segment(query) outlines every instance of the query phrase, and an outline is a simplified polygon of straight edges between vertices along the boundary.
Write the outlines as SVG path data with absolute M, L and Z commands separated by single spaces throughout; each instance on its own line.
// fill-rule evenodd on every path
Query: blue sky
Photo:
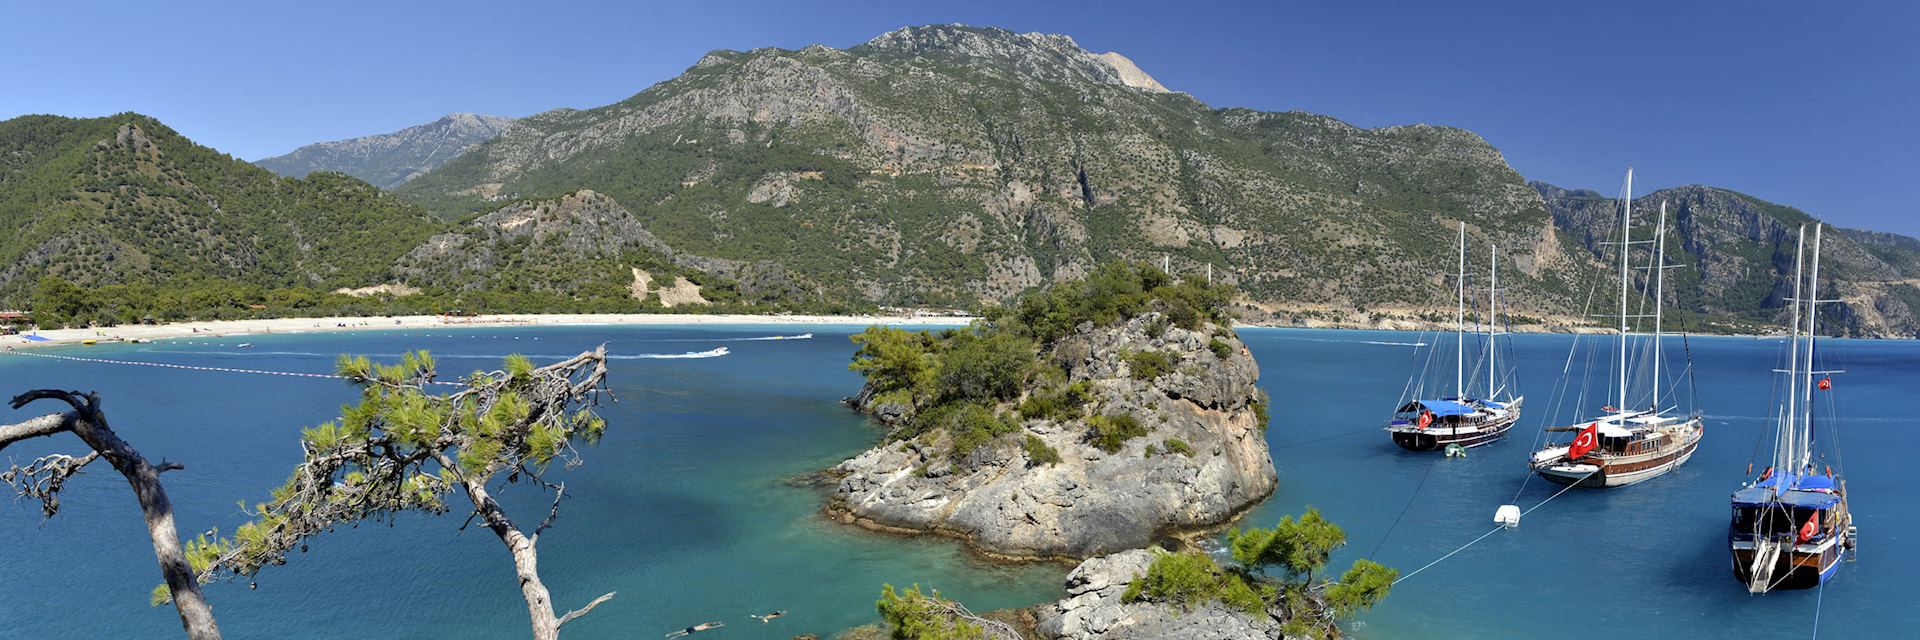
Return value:
M 677 74 L 710 49 L 852 45 L 900 25 L 951 22 L 1070 34 L 1090 50 L 1122 52 L 1163 83 L 1213 105 L 1321 112 L 1367 127 L 1420 122 L 1473 129 L 1501 149 L 1513 166 L 1528 178 L 1613 193 L 1628 164 L 1648 188 L 1694 183 L 1728 187 L 1798 207 L 1840 224 L 1920 235 L 1920 219 L 1906 191 L 1920 168 L 1920 3 L 1707 2 L 1104 3 L 1023 1 L 863 2 L 492 3 L 362 2 L 280 3 L 12 2 L 0 6 L 0 119 L 33 112 L 93 117 L 131 109 L 156 116 L 199 142 L 250 160 L 281 153 L 306 143 L 391 131 L 459 110 L 519 116 L 559 107 L 590 107 L 613 102 Z

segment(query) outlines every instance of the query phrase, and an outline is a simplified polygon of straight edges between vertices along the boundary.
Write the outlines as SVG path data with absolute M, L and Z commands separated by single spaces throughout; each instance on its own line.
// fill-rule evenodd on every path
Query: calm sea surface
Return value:
M 880 434 L 836 401 L 858 389 L 859 378 L 845 370 L 853 326 L 483 328 L 235 338 L 49 350 L 42 353 L 281 371 L 327 372 L 336 353 L 395 355 L 409 348 L 431 348 L 449 374 L 486 366 L 515 351 L 551 361 L 606 342 L 617 357 L 609 381 L 619 401 L 601 408 L 611 427 L 601 444 L 583 450 L 584 466 L 558 474 L 570 488 L 560 519 L 540 540 L 542 574 L 563 610 L 611 590 L 620 595 L 566 629 L 569 638 L 647 638 L 709 619 L 728 623 L 702 638 L 788 638 L 803 631 L 827 635 L 872 619 L 881 583 L 929 585 L 982 610 L 1057 599 L 1066 568 L 1052 565 L 1000 566 L 976 561 L 951 541 L 874 534 L 823 521 L 816 513 L 824 494 L 791 481 L 861 451 Z M 1706 440 L 1690 464 L 1664 477 L 1622 490 L 1568 492 L 1530 514 L 1519 529 L 1500 532 L 1397 586 L 1389 599 L 1350 628 L 1366 638 L 1613 637 L 1734 638 L 1812 633 L 1818 603 L 1821 631 L 1835 637 L 1889 636 L 1920 625 L 1905 578 L 1920 568 L 1920 550 L 1902 544 L 1920 515 L 1896 490 L 1905 464 L 1919 447 L 1920 342 L 1827 341 L 1828 364 L 1847 368 L 1832 394 L 1845 421 L 1838 427 L 1862 552 L 1825 590 L 1750 596 L 1730 577 L 1725 542 L 1727 503 L 1770 420 L 1778 341 L 1697 337 L 1689 344 L 1697 371 L 1698 407 L 1708 415 Z M 1526 478 L 1522 462 L 1551 409 L 1571 337 L 1516 336 L 1513 350 L 1529 409 L 1511 438 L 1450 461 L 1399 451 L 1375 427 L 1392 408 L 1427 337 L 1412 333 L 1244 329 L 1275 403 L 1270 437 L 1280 488 L 1247 522 L 1263 526 L 1312 504 L 1348 530 L 1350 544 L 1333 559 L 1337 568 L 1366 555 L 1408 572 L 1487 532 L 1499 504 L 1533 506 L 1559 487 Z M 520 638 L 528 627 L 509 559 L 497 539 L 479 528 L 458 531 L 463 517 L 403 514 L 394 523 L 370 522 L 315 538 L 308 552 L 260 573 L 257 588 L 229 581 L 207 590 L 229 638 Z M 99 390 L 116 431 L 152 458 L 182 462 L 188 469 L 164 476 L 184 536 L 243 522 L 236 500 L 259 501 L 298 461 L 298 429 L 331 418 L 356 392 L 328 380 L 189 371 L 0 355 L 0 396 L 39 386 Z M 0 501 L 0 638 L 179 637 L 176 615 L 145 603 L 159 577 L 137 508 L 124 482 L 102 464 L 68 485 L 61 514 L 43 522 L 36 503 Z M 0 452 L 14 461 L 81 447 L 63 435 Z M 546 511 L 542 493 L 507 490 L 508 508 L 529 524 Z M 55 409 L 47 405 L 0 413 L 9 423 Z M 731 354 L 712 358 L 644 358 L 724 348 Z M 792 612 L 767 626 L 745 617 L 775 608 Z M 810 332 L 812 340 L 752 340 Z

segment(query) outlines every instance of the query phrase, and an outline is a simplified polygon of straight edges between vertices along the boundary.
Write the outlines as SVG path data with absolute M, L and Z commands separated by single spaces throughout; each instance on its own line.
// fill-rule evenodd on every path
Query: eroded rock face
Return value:
M 1132 415 L 1148 432 L 1110 453 L 1090 443 L 1091 426 L 1085 421 L 1024 420 L 1022 432 L 1003 437 L 954 463 L 941 442 L 923 439 L 884 443 L 835 467 L 841 477 L 829 510 L 845 520 L 872 527 L 936 532 L 963 538 L 982 553 L 1021 558 L 1081 558 L 1148 546 L 1160 535 L 1222 524 L 1272 492 L 1276 479 L 1262 428 L 1255 416 L 1257 365 L 1230 329 L 1208 325 L 1194 332 L 1175 327 L 1153 332 L 1160 314 L 1150 313 L 1112 327 L 1087 326 L 1056 344 L 1051 354 L 1073 381 L 1087 381 L 1095 393 L 1090 415 Z M 1134 379 L 1126 355 L 1147 349 L 1167 355 L 1171 371 L 1151 380 Z M 1021 444 L 1029 433 L 1059 452 L 1060 463 L 1035 463 Z M 905 419 L 904 407 L 873 405 L 865 392 L 852 403 L 885 422 Z M 1224 343 L 1229 356 L 1221 358 L 1208 345 L 1216 337 Z M 1186 443 L 1191 455 L 1170 451 L 1170 439 Z
M 1157 555 L 1165 552 L 1153 549 L 1140 549 L 1087 560 L 1069 574 L 1065 584 L 1067 597 L 1054 603 L 1037 607 L 1037 631 L 1042 638 L 1084 640 L 1160 639 L 1177 640 L 1265 640 L 1281 638 L 1278 626 L 1271 618 L 1251 616 L 1216 603 L 1209 603 L 1186 610 L 1171 604 L 1148 602 L 1127 603 L 1122 600 L 1130 582 L 1144 573 Z

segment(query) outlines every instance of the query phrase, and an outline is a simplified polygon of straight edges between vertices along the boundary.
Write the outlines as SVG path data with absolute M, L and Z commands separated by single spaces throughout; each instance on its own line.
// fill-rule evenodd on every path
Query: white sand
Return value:
M 468 317 L 422 316 L 298 318 L 197 322 L 154 325 L 130 325 L 100 328 L 49 330 L 36 333 L 49 341 L 29 341 L 20 335 L 0 336 L 0 348 L 12 349 L 80 343 L 86 340 L 109 342 L 187 337 L 207 337 L 403 329 L 429 327 L 481 327 L 591 325 L 725 325 L 814 324 L 926 326 L 964 324 L 973 318 L 935 315 L 892 316 L 750 315 L 704 314 L 503 314 Z

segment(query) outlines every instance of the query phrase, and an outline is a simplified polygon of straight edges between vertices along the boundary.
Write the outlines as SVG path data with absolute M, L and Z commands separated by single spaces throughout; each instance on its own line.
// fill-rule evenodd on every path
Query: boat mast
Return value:
M 1464 317 L 1466 248 L 1465 224 L 1463 220 L 1459 226 L 1459 256 L 1457 278 L 1456 343 L 1456 399 L 1465 399 L 1464 376 Z
M 1630 167 L 1627 172 L 1621 219 L 1622 232 L 1620 248 L 1620 287 L 1619 308 L 1620 318 L 1618 354 L 1619 360 L 1618 385 L 1619 385 L 1617 411 L 1624 416 L 1627 411 L 1627 373 L 1628 317 L 1627 298 L 1629 281 L 1628 274 L 1628 254 L 1630 247 L 1630 229 L 1632 181 L 1633 172 Z
M 1789 390 L 1787 396 L 1788 406 L 1781 430 L 1780 439 L 1776 446 L 1775 467 L 1782 474 L 1792 470 L 1794 457 L 1797 450 L 1797 432 L 1796 421 L 1798 417 L 1797 402 L 1799 398 L 1800 343 L 1803 261 L 1805 229 L 1803 224 L 1799 230 L 1796 248 L 1794 292 L 1793 296 L 1792 329 L 1790 340 Z
M 1495 398 L 1496 388 L 1495 359 L 1497 355 L 1497 350 L 1494 342 L 1497 329 L 1496 301 L 1497 291 L 1497 270 L 1498 250 L 1497 245 L 1491 245 L 1490 259 L 1489 308 L 1487 334 L 1487 370 L 1488 376 L 1487 387 L 1488 391 L 1487 399 L 1491 401 Z
M 1814 345 L 1816 338 L 1817 306 L 1820 301 L 1818 297 L 1818 276 L 1820 261 L 1822 225 L 1816 222 L 1811 271 L 1808 284 L 1805 369 L 1802 385 L 1803 400 L 1802 404 L 1803 416 L 1800 425 L 1805 436 L 1796 439 L 1800 447 L 1798 469 L 1803 469 L 1810 463 L 1813 413 L 1812 392 L 1814 385 Z
M 1659 400 L 1662 332 L 1662 310 L 1664 271 L 1666 267 L 1664 257 L 1664 243 L 1666 212 L 1666 201 L 1662 200 L 1657 229 L 1653 264 L 1654 290 L 1654 315 L 1651 411 L 1660 412 Z

